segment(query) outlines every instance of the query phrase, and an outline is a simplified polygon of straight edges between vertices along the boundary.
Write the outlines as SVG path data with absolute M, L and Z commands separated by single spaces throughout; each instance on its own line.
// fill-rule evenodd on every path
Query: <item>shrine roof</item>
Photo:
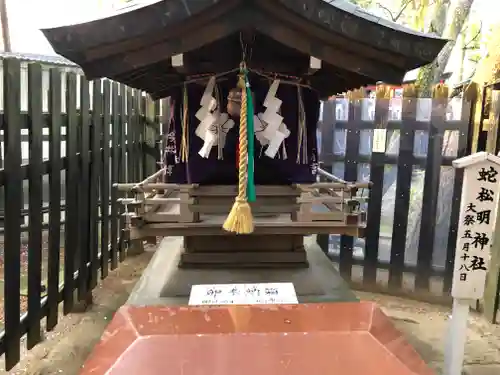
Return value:
M 379 81 L 400 84 L 405 72 L 433 61 L 447 41 L 406 28 L 371 14 L 356 6 L 345 1 L 335 0 L 329 3 L 322 0 L 164 0 L 109 17 L 80 24 L 42 30 L 56 52 L 81 66 L 89 79 L 107 77 L 151 93 L 155 97 L 169 96 L 171 89 L 193 75 L 224 72 L 237 67 L 242 57 L 242 49 L 246 49 L 249 67 L 258 70 L 292 75 L 303 79 L 325 96 Z M 311 74 L 309 66 L 309 55 L 322 60 L 322 68 Z M 171 56 L 183 54 L 183 69 L 172 67 Z

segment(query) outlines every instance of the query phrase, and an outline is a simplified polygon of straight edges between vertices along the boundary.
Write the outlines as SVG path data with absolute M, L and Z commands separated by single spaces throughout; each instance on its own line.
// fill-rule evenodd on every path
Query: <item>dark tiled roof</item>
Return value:
M 0 52 L 0 59 L 7 58 L 15 58 L 20 60 L 27 61 L 39 62 L 49 64 L 65 66 L 77 67 L 79 66 L 65 58 L 59 55 L 46 55 L 30 53 L 6 52 Z

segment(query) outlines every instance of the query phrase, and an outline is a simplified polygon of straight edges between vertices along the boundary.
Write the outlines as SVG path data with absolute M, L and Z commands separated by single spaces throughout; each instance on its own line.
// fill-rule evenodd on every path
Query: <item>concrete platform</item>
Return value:
M 127 304 L 136 306 L 167 305 L 187 305 L 191 286 L 199 284 L 287 282 L 293 282 L 300 303 L 329 302 L 350 302 L 357 301 L 356 296 L 350 290 L 339 274 L 337 270 L 316 243 L 315 235 L 305 238 L 304 244 L 310 266 L 306 269 L 234 269 L 230 270 L 212 269 L 179 269 L 178 265 L 182 247 L 182 237 L 171 237 L 163 239 L 159 245 L 153 258 L 128 299 Z

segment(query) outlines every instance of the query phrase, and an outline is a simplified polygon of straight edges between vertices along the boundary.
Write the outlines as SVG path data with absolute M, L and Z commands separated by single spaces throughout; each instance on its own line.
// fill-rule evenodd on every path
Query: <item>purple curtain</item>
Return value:
M 197 83 L 188 85 L 189 147 L 189 160 L 187 166 L 179 160 L 182 130 L 181 116 L 183 108 L 182 100 L 183 96 L 182 87 L 178 88 L 171 98 L 173 115 L 171 129 L 175 131 L 175 136 L 171 133 L 170 139 L 175 141 L 175 149 L 167 141 L 164 152 L 166 164 L 171 165 L 171 174 L 167 176 L 167 180 L 174 183 L 225 184 L 237 184 L 237 177 L 236 154 L 239 131 L 239 118 L 233 118 L 235 125 L 229 132 L 227 136 L 223 154 L 223 160 L 217 160 L 217 148 L 214 147 L 208 159 L 200 157 L 198 152 L 204 143 L 194 133 L 199 122 L 195 116 L 205 86 Z M 302 97 L 306 114 L 307 136 L 307 164 L 296 164 L 298 148 L 298 98 L 296 85 L 281 84 L 278 90 L 277 97 L 282 100 L 281 113 L 291 134 L 285 141 L 286 147 L 287 159 L 282 159 L 281 151 L 274 159 L 269 158 L 262 153 L 260 144 L 256 139 L 255 180 L 256 184 L 260 185 L 302 183 L 315 182 L 314 172 L 317 161 L 317 146 L 316 131 L 320 105 L 318 95 L 310 89 L 302 88 Z M 255 109 L 256 113 L 265 111 L 262 105 L 269 88 L 270 82 L 252 74 L 250 80 L 255 99 Z M 236 86 L 236 77 L 232 77 L 224 81 L 218 83 L 222 106 L 225 110 L 229 90 Z

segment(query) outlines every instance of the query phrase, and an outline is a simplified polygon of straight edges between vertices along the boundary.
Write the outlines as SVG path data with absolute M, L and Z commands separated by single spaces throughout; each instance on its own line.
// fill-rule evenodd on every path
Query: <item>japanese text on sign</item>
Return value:
M 298 302 L 294 287 L 292 283 L 258 283 L 254 284 L 224 284 L 202 285 L 192 285 L 189 301 L 189 305 L 216 305 L 239 304 L 297 304 Z
M 499 171 L 498 166 L 488 161 L 484 161 L 465 167 L 460 218 L 457 234 L 457 245 L 455 257 L 452 293 L 453 298 L 475 299 L 482 298 L 487 271 L 489 262 L 495 216 L 495 209 L 498 197 Z

